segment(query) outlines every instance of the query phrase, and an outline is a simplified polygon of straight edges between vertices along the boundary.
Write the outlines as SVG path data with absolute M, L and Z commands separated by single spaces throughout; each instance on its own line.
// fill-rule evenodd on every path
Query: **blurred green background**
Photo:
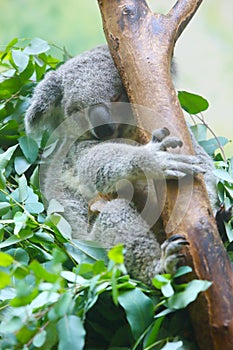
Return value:
M 177 44 L 175 54 L 178 65 L 178 73 L 177 89 L 185 90 L 199 94 L 208 99 L 211 108 L 205 113 L 206 120 L 216 132 L 229 138 L 233 138 L 233 116 L 231 103 L 233 99 L 233 37 L 232 22 L 233 0 L 205 0 Z M 101 19 L 96 0 L 0 0 L 0 45 L 3 46 L 14 37 L 24 37 L 28 38 L 39 37 L 60 46 L 65 46 L 69 53 L 74 55 L 105 41 L 102 29 Z M 150 0 L 148 2 L 153 10 L 160 12 L 166 11 L 176 2 L 168 0 Z M 233 154 L 233 143 L 227 147 L 227 154 Z

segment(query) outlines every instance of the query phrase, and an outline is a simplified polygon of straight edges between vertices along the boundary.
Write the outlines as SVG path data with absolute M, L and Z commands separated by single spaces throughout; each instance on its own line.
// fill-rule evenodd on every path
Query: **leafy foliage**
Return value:
M 179 92 L 178 95 L 179 99 L 184 110 L 189 112 L 192 111 L 198 119 L 202 121 L 202 124 L 194 124 L 191 128 L 200 145 L 205 149 L 208 154 L 214 158 L 216 168 L 213 172 L 217 179 L 218 195 L 221 206 L 219 210 L 219 214 L 224 216 L 225 220 L 219 229 L 228 251 L 231 260 L 233 261 L 233 214 L 232 210 L 233 206 L 233 157 L 227 159 L 224 153 L 223 145 L 224 146 L 230 141 L 226 138 L 221 136 L 216 137 L 215 133 L 210 128 L 205 121 L 201 112 L 205 110 L 208 105 L 208 103 L 203 97 L 185 92 Z M 207 139 L 207 134 L 208 130 L 214 137 Z M 201 113 L 198 115 L 195 113 Z
M 188 339 L 192 339 L 192 331 L 185 308 L 203 291 L 209 287 L 210 282 L 194 280 L 186 284 L 179 284 L 178 277 L 190 272 L 190 267 L 180 268 L 175 275 L 158 275 L 152 280 L 153 288 L 143 285 L 139 281 L 131 280 L 124 266 L 124 247 L 120 245 L 112 248 L 108 253 L 94 242 L 71 240 L 70 226 L 62 216 L 64 209 L 56 200 L 52 200 L 45 210 L 39 188 L 38 167 L 43 146 L 47 143 L 43 139 L 39 145 L 24 133 L 23 117 L 35 84 L 42 79 L 45 72 L 56 67 L 61 62 L 49 54 L 49 44 L 38 38 L 30 41 L 13 39 L 0 54 L 0 234 L 0 349 L 61 349 L 96 349 L 134 349 L 195 349 L 195 343 L 190 344 Z M 217 175 L 219 179 L 219 196 L 227 205 L 232 203 L 232 178 L 233 160 L 223 161 L 222 155 L 216 154 Z M 203 126 L 195 126 L 203 142 L 205 139 Z M 64 50 L 64 60 L 68 56 Z

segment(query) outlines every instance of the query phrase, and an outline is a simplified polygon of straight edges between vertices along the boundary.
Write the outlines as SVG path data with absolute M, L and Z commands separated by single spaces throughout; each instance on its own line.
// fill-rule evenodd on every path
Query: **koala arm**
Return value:
M 27 133 L 34 134 L 35 136 L 41 134 L 41 130 L 45 130 L 48 128 L 54 128 L 54 123 L 56 118 L 50 118 L 53 113 L 57 114 L 58 107 L 60 103 L 62 95 L 62 81 L 60 75 L 58 71 L 52 71 L 47 73 L 44 79 L 39 83 L 35 89 L 31 102 L 30 106 L 27 111 L 25 118 L 25 128 Z M 60 120 L 60 115 L 57 121 L 58 125 Z
M 167 179 L 176 179 L 187 174 L 195 174 L 203 172 L 200 162 L 196 157 L 176 154 L 172 154 L 166 151 L 169 147 L 175 148 L 182 145 L 179 139 L 165 135 L 160 141 L 153 137 L 151 142 L 144 146 L 134 146 L 132 145 L 108 142 L 92 146 L 84 151 L 79 153 L 77 164 L 78 183 L 80 184 L 80 190 L 91 198 L 97 192 L 105 194 L 115 192 L 115 187 L 118 181 L 124 179 L 131 181 L 148 178 L 153 179 L 164 177 Z

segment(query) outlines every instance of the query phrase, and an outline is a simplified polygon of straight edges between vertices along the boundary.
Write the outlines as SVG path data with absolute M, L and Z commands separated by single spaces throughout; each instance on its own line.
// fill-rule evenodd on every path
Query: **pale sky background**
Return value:
M 177 88 L 199 94 L 206 98 L 210 102 L 210 107 L 205 113 L 205 118 L 217 134 L 233 139 L 233 114 L 232 110 L 233 92 L 232 86 L 233 82 L 233 0 L 204 0 L 198 11 L 178 41 L 175 52 L 179 75 L 177 84 Z M 102 24 L 96 0 L 4 0 L 0 0 L 0 45 L 4 45 L 14 37 L 39 37 L 64 47 L 74 55 L 105 41 L 102 29 Z M 153 10 L 160 12 L 165 12 L 176 2 L 168 0 L 150 0 L 148 2 Z M 227 147 L 227 155 L 233 155 L 233 143 Z

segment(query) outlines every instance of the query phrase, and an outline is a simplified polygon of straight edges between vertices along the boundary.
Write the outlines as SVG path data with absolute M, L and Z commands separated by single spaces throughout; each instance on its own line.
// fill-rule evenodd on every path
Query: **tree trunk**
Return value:
M 171 79 L 170 68 L 174 46 L 176 41 L 200 5 L 203 0 L 178 0 L 174 6 L 167 15 L 153 14 L 149 8 L 145 0 L 98 0 L 102 16 L 105 33 L 111 52 L 131 102 L 140 105 L 153 109 L 155 117 L 154 129 L 156 125 L 156 118 L 171 130 L 173 134 L 181 138 L 184 144 L 180 151 L 185 154 L 193 154 L 193 148 L 188 129 Z M 195 181 L 190 202 L 183 214 L 183 218 L 180 222 L 176 222 L 176 213 L 181 214 L 184 209 L 180 201 L 176 202 L 178 187 L 176 181 L 169 181 L 167 201 L 162 216 L 167 237 L 176 233 L 182 233 L 190 243 L 186 256 L 186 263 L 193 267 L 193 277 L 213 281 L 212 286 L 195 301 L 190 308 L 190 313 L 196 336 L 200 349 L 220 349 L 229 350 L 233 349 L 233 276 L 231 266 L 225 250 L 217 230 L 202 176 L 198 175 Z M 184 181 L 182 185 L 185 192 L 190 193 L 190 184 Z M 140 116 L 136 111 L 139 125 L 144 126 Z

